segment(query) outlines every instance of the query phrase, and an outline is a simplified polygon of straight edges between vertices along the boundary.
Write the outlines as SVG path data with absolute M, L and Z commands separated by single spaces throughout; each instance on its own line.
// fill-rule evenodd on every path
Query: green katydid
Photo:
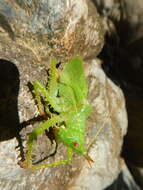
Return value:
M 83 66 L 83 62 L 80 57 L 76 57 L 68 62 L 58 76 L 57 68 L 56 67 L 57 63 L 56 59 L 51 59 L 48 86 L 47 88 L 38 81 L 34 81 L 32 84 L 34 88 L 34 92 L 40 114 L 42 115 L 43 111 L 43 106 L 44 106 L 47 114 L 50 114 L 49 106 L 58 114 L 51 114 L 51 116 L 48 120 L 44 121 L 41 125 L 37 127 L 29 134 L 27 144 L 27 151 L 25 161 L 21 163 L 21 167 L 35 169 L 46 167 L 51 167 L 70 163 L 72 159 L 73 151 L 78 153 L 85 157 L 89 161 L 93 160 L 88 156 L 88 152 L 85 146 L 85 129 L 86 125 L 85 123 L 92 110 L 92 108 L 87 99 L 88 92 L 88 88 L 84 72 Z M 37 138 L 37 136 L 41 134 L 46 130 L 51 127 L 56 128 L 55 133 L 56 131 L 56 135 L 58 141 L 63 143 L 67 146 L 68 152 L 68 156 L 67 160 L 62 160 L 52 163 L 32 165 L 32 157 L 33 143 Z M 41 96 L 44 97 L 46 103 L 43 105 L 41 99 Z

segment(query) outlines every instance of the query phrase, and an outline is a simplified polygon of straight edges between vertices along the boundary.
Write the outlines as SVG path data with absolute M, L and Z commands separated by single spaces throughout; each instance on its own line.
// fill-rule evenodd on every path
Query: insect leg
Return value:
M 62 83 L 58 82 L 58 79 L 60 78 L 58 72 L 57 68 L 56 67 L 57 63 L 56 59 L 51 59 L 50 69 L 49 73 L 50 75 L 49 77 L 48 88 L 46 88 L 48 93 L 49 93 L 49 99 L 50 103 L 55 110 L 55 111 L 60 112 L 65 112 L 67 107 L 67 105 L 65 105 L 66 101 L 65 102 L 65 98 L 64 96 L 63 98 L 63 94 L 58 93 L 62 90 L 61 88 L 61 84 Z M 66 87 L 65 91 L 64 89 L 64 94 L 68 91 L 67 86 Z M 59 96 L 60 94 L 60 97 L 57 98 L 58 94 Z M 64 84 L 63 86 L 65 86 Z M 62 98 L 61 96 L 61 94 L 62 96 Z
M 58 88 L 58 81 L 57 83 L 58 79 L 58 72 L 56 66 L 57 62 L 56 59 L 51 59 L 50 67 L 49 76 L 50 74 L 49 79 L 48 86 L 47 91 L 48 91 L 50 96 L 55 97 L 57 96 Z
M 55 111 L 59 112 L 59 113 L 63 111 L 62 107 L 59 105 L 59 99 L 57 97 L 53 96 L 51 96 L 51 95 L 47 90 L 40 82 L 36 81 L 34 81 L 33 84 L 35 91 L 37 95 L 37 97 L 40 96 L 41 93 L 45 98 L 46 102 L 48 102 L 55 110 Z M 41 103 L 40 101 L 39 106 Z
M 56 102 L 56 96 L 58 91 L 57 84 L 57 71 L 56 67 L 57 61 L 54 59 L 51 60 L 50 71 L 50 77 L 48 85 L 48 89 L 41 84 L 40 82 L 36 81 L 33 82 L 34 92 L 37 103 L 38 108 L 40 115 L 44 115 L 44 110 L 43 103 L 41 101 L 41 95 L 43 95 L 46 100 L 47 104 L 51 104 L 53 107 L 53 102 L 55 102 L 54 106 L 55 108 Z M 45 110 L 48 115 L 50 112 L 48 106 L 49 105 L 45 106 Z M 55 100 L 52 100 L 53 99 Z
M 66 120 L 67 117 L 66 116 L 61 114 L 60 116 L 56 116 L 46 121 L 42 124 L 37 127 L 30 133 L 29 133 L 28 137 L 29 135 L 27 143 L 27 149 L 26 158 L 24 162 L 19 163 L 21 167 L 26 168 L 27 168 L 31 167 L 32 163 L 32 159 L 31 156 L 32 158 L 33 143 L 37 138 L 37 136 L 41 134 L 47 129 L 50 127 L 54 126 L 55 124 Z
M 46 87 L 39 82 L 38 81 L 34 81 L 33 84 L 35 95 L 38 104 L 38 108 L 40 113 L 42 112 L 43 113 L 43 105 L 41 101 L 41 97 L 40 95 L 44 96 L 45 100 L 46 100 L 47 104 L 51 105 L 54 109 L 56 111 L 60 113 L 63 112 L 65 112 L 66 108 L 70 105 L 65 105 L 67 101 L 67 100 L 64 99 L 68 97 L 65 97 L 66 96 L 71 97 L 71 94 L 73 97 L 72 90 L 68 86 L 58 83 L 58 72 L 56 67 L 57 61 L 54 59 L 52 59 L 51 62 L 49 74 L 50 74 L 48 83 L 48 87 Z M 48 111 L 48 115 L 50 112 L 48 109 L 48 105 L 44 107 L 47 109 L 46 114 Z M 57 97 L 59 92 L 60 92 L 63 97 Z M 63 94 L 61 93 L 63 90 Z M 66 95 L 65 93 L 66 91 Z M 63 95 L 64 93 L 64 96 Z
M 56 166 L 68 164 L 72 161 L 73 151 L 72 149 L 68 147 L 67 149 L 68 153 L 68 157 L 67 160 L 60 160 L 52 163 L 44 164 L 33 165 L 30 169 L 35 170 L 35 169 L 39 169 L 47 167 L 56 167 Z
M 41 97 L 37 83 L 37 81 L 36 81 L 32 83 L 34 84 L 33 85 L 35 98 L 37 102 L 37 104 L 38 110 L 41 116 L 42 116 L 46 113 L 44 113 L 44 109 L 43 104 L 41 100 Z M 47 106 L 46 112 L 48 115 L 49 111 L 49 110 Z M 44 86 L 43 87 L 44 89 Z

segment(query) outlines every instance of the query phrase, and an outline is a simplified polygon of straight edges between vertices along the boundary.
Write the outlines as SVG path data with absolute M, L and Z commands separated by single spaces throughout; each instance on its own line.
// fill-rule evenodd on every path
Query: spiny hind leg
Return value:
M 34 169 L 39 169 L 49 167 L 55 167 L 61 165 L 69 164 L 72 160 L 73 154 L 73 150 L 72 149 L 68 147 L 67 150 L 68 153 L 67 158 L 68 156 L 67 160 L 61 160 L 51 163 L 46 164 L 42 164 L 32 165 L 33 166 L 29 169 L 36 170 Z
M 35 97 L 36 99 L 39 112 L 42 113 L 43 111 L 43 105 L 41 101 L 41 94 L 44 97 L 46 102 L 47 102 L 47 107 L 45 104 L 45 108 L 49 109 L 48 108 L 48 104 L 52 106 L 53 107 L 55 111 L 59 112 L 59 113 L 63 111 L 62 105 L 59 103 L 61 102 L 59 98 L 56 97 L 57 95 L 58 86 L 54 88 L 54 90 L 45 89 L 47 88 L 45 86 L 38 81 L 34 81 L 33 84 Z M 48 109 L 46 112 L 50 113 L 50 112 Z M 55 91 L 55 92 L 52 91 L 56 90 Z
M 60 113 L 64 111 L 65 113 L 66 106 L 64 101 L 64 104 L 61 97 L 57 97 L 59 90 L 58 75 L 58 71 L 56 67 L 57 61 L 55 59 L 51 59 L 51 62 L 49 74 L 50 74 L 48 83 L 48 87 L 46 87 L 38 81 L 35 81 L 32 83 L 34 88 L 35 100 L 36 98 L 38 109 L 39 111 L 41 116 L 44 115 L 44 107 L 46 112 L 46 113 L 51 115 L 51 113 L 49 109 L 48 110 L 49 106 L 47 105 L 50 105 L 56 111 Z M 41 94 L 45 99 L 45 101 L 47 104 L 43 106 L 43 104 L 41 100 Z
M 43 133 L 44 131 L 50 127 L 56 126 L 54 125 L 57 123 L 62 122 L 66 120 L 66 115 L 59 115 L 61 116 L 56 116 L 46 121 L 42 124 L 34 129 L 30 134 L 29 132 L 28 139 L 26 147 L 27 151 L 25 160 L 26 161 L 22 162 L 19 163 L 21 167 L 26 168 L 31 168 L 32 164 L 32 160 L 33 144 L 35 140 L 36 142 L 38 135 L 39 135 Z
M 45 114 L 44 112 L 44 108 L 43 104 L 41 100 L 41 95 L 45 98 L 47 105 L 45 105 L 45 110 L 47 114 L 50 114 L 49 107 L 48 109 L 48 104 L 51 104 L 51 101 L 53 98 L 55 102 L 57 100 L 56 97 L 58 91 L 57 84 L 57 78 L 58 78 L 56 66 L 57 62 L 56 59 L 51 59 L 50 70 L 50 75 L 48 84 L 48 88 L 47 88 L 38 81 L 35 81 L 31 84 L 33 85 L 35 98 L 37 102 L 37 105 L 39 112 L 41 116 Z
M 38 110 L 40 114 L 40 116 L 44 116 L 45 115 L 44 108 L 44 106 L 41 99 L 41 95 L 45 97 L 46 101 L 48 102 L 47 96 L 48 98 L 48 96 L 46 88 L 39 82 L 38 81 L 34 81 L 32 84 L 34 89 L 33 91 L 35 96 L 35 99 L 37 104 Z M 49 114 L 50 112 L 48 108 L 48 104 L 46 107 L 45 105 L 46 109 L 46 113 Z

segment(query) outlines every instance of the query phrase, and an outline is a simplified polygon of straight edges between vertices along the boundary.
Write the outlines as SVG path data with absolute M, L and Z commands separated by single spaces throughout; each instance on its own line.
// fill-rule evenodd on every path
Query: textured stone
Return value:
M 143 122 L 143 100 L 142 96 L 143 92 L 143 47 L 143 0 L 138 0 L 136 1 L 132 0 L 128 1 L 128 0 L 121 1 L 111 0 L 105 1 L 107 0 L 93 0 L 102 14 L 104 18 L 107 31 L 107 38 L 106 43 L 102 52 L 104 65 L 107 74 L 123 89 L 125 94 L 126 104 L 128 116 L 128 131 L 126 136 L 124 139 L 123 154 L 122 154 L 132 174 L 135 181 L 130 181 L 130 187 L 135 182 L 143 189 L 143 151 L 143 140 L 142 136 Z M 135 185 L 131 189 L 136 189 Z M 120 14 L 120 17 L 116 16 Z
M 86 59 L 85 64 L 85 70 L 89 84 L 89 100 L 93 106 L 94 110 L 87 123 L 86 140 L 87 145 L 93 142 L 90 151 L 90 155 L 94 161 L 91 168 L 88 164 L 80 155 L 74 154 L 73 162 L 69 165 L 55 167 L 33 172 L 20 168 L 17 163 L 23 154 L 23 147 L 20 146 L 20 150 L 14 148 L 22 141 L 24 146 L 27 139 L 26 134 L 39 124 L 30 125 L 22 129 L 17 127 L 15 134 L 9 135 L 12 132 L 6 127 L 1 130 L 7 130 L 7 137 L 1 138 L 0 149 L 1 156 L 0 159 L 0 189 L 9 190 L 24 190 L 28 189 L 35 190 L 46 190 L 50 189 L 55 190 L 72 189 L 76 190 L 81 189 L 92 189 L 94 187 L 99 190 L 111 184 L 118 175 L 122 167 L 122 162 L 120 155 L 122 145 L 123 137 L 126 133 L 127 121 L 124 97 L 121 90 L 108 79 L 101 68 L 100 61 L 98 60 L 87 61 L 87 57 L 92 57 L 97 56 L 103 45 L 103 35 L 104 33 L 99 16 L 93 3 L 89 0 L 64 0 L 54 1 L 50 0 L 38 1 L 35 0 L 31 1 L 14 1 L 0 0 L 0 58 L 5 60 L 9 60 L 17 66 L 20 77 L 20 87 L 17 81 L 17 91 L 14 97 L 17 104 L 17 94 L 19 88 L 18 104 L 12 111 L 18 113 L 16 120 L 19 115 L 17 122 L 22 122 L 30 119 L 38 114 L 37 108 L 27 84 L 29 81 L 38 80 L 44 83 L 47 81 L 47 74 L 45 70 L 48 66 L 49 57 L 55 57 L 64 64 L 66 60 L 75 55 L 80 55 Z M 35 149 L 35 161 L 53 152 L 55 146 L 51 144 L 44 133 L 38 140 Z M 66 147 L 60 144 L 56 154 L 44 161 L 49 162 L 66 157 Z M 96 133 L 100 127 L 104 128 L 96 139 Z M 16 128 L 11 122 L 9 124 Z M 1 59 L 0 63 L 4 62 Z
M 30 51 L 29 53 L 33 54 L 37 60 L 37 62 L 44 62 L 51 57 L 55 57 L 59 59 L 59 61 L 64 60 L 64 61 L 75 55 L 82 55 L 82 57 L 96 56 L 102 48 L 103 44 L 103 37 L 104 33 L 103 28 L 101 25 L 101 20 L 98 15 L 95 7 L 90 0 L 55 0 L 57 1 L 49 0 L 41 0 L 25 1 L 27 0 L 19 1 L 14 1 L 0 0 L 0 27 L 1 31 L 0 35 L 0 39 L 5 36 L 21 46 Z

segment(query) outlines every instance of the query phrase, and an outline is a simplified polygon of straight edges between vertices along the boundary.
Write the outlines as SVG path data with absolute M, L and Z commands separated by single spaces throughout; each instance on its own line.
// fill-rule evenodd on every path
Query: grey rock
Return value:
M 53 189 L 51 190 L 69 189 L 73 190 L 86 189 L 90 190 L 94 186 L 96 190 L 101 190 L 112 183 L 121 171 L 122 165 L 122 160 L 120 156 L 123 141 L 123 137 L 126 133 L 127 127 L 127 119 L 124 98 L 122 91 L 106 77 L 103 71 L 99 60 L 91 59 L 86 58 L 97 56 L 103 45 L 103 38 L 104 30 L 102 26 L 102 21 L 99 16 L 93 3 L 88 0 L 66 0 L 54 1 L 50 0 L 40 1 L 5 1 L 0 1 L 0 57 L 5 60 L 9 60 L 17 66 L 20 77 L 20 82 L 17 109 L 19 116 L 19 123 L 29 120 L 37 115 L 38 111 L 31 93 L 26 83 L 38 80 L 44 83 L 47 81 L 47 76 L 46 69 L 48 69 L 48 62 L 50 57 L 55 57 L 64 64 L 66 60 L 75 55 L 80 55 L 86 59 L 85 64 L 85 70 L 89 84 L 89 100 L 93 106 L 94 110 L 87 123 L 86 140 L 87 145 L 93 142 L 90 151 L 90 155 L 94 161 L 91 168 L 88 164 L 80 155 L 74 153 L 73 164 L 52 168 L 48 168 L 32 172 L 21 168 L 17 163 L 21 158 L 22 154 L 20 150 L 15 148 L 18 144 L 19 137 L 20 137 L 24 147 L 27 139 L 27 133 L 31 131 L 38 123 L 28 126 L 20 131 L 21 128 L 11 137 L 0 141 L 0 151 L 1 155 L 0 160 L 0 189 L 9 190 L 27 190 L 25 189 L 38 190 L 42 189 L 44 190 Z M 45 134 L 39 137 L 35 146 L 35 160 L 41 159 L 53 151 L 55 147 L 52 146 Z M 54 160 L 61 159 L 66 157 L 66 147 L 60 143 L 56 154 L 43 162 L 53 162 Z M 95 137 L 99 127 L 103 128 L 99 136 Z M 7 26 L 2 26 L 4 22 Z M 15 100 L 18 94 L 15 94 Z
M 78 0 L 80 1 L 72 0 L 60 0 L 54 1 L 50 0 L 40 1 L 32 0 L 34 1 L 10 1 L 2 0 L 0 3 L 0 25 L 2 33 L 1 32 L 0 39 L 7 35 L 18 44 L 26 48 L 32 54 L 37 58 L 37 62 L 44 62 L 51 57 L 55 57 L 59 59 L 59 61 L 64 60 L 64 61 L 77 54 L 83 57 L 96 56 L 102 48 L 104 39 L 103 37 L 104 33 L 103 27 L 101 25 L 101 20 L 98 14 L 94 5 L 88 0 Z

